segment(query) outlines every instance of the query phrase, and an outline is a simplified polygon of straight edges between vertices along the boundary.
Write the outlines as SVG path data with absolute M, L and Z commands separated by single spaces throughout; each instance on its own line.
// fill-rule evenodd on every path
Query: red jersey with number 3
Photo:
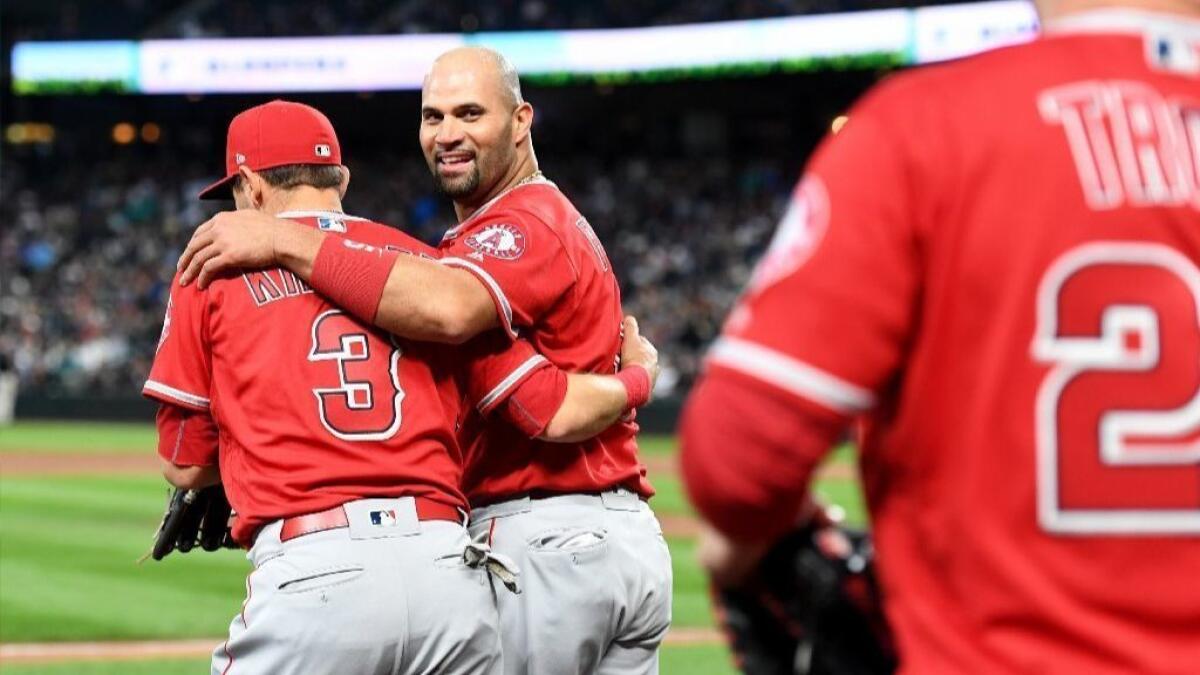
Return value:
M 861 462 L 887 604 L 905 673 L 1200 673 L 1200 181 L 1200 23 L 1125 11 L 1081 14 L 1054 25 L 1038 41 L 892 77 L 854 107 L 843 130 L 819 147 L 749 291 L 711 353 L 708 385 L 736 380 L 765 399 L 792 401 L 797 415 L 815 405 L 847 422 L 866 412 Z
M 605 251 L 590 225 L 551 182 L 538 179 L 504 193 L 447 233 L 440 247 L 445 264 L 465 269 L 478 277 L 492 295 L 503 326 L 510 336 L 526 338 L 554 365 L 568 371 L 614 374 L 621 345 L 622 314 L 619 286 Z M 478 415 L 466 419 L 460 437 L 469 455 L 463 489 L 474 506 L 537 491 L 560 492 L 595 492 L 622 485 L 647 497 L 654 494 L 637 455 L 636 424 L 620 421 L 593 439 L 573 444 L 548 443 L 527 437 L 511 424 L 484 424 Z
M 454 506 L 467 507 L 460 486 L 463 460 L 454 430 L 465 400 L 492 410 L 544 361 L 524 340 L 492 349 L 485 337 L 461 347 L 404 341 L 365 325 L 330 304 L 289 271 L 271 268 L 216 280 L 205 291 L 173 285 L 163 333 L 144 394 L 161 402 L 210 413 L 220 429 L 219 465 L 226 492 L 238 515 L 234 536 L 246 544 L 260 526 L 275 519 L 327 509 L 352 499 L 420 494 Z M 280 215 L 374 246 L 435 258 L 436 251 L 387 226 L 334 212 L 294 212 Z M 176 460 L 183 464 L 211 464 L 216 457 L 187 457 Z

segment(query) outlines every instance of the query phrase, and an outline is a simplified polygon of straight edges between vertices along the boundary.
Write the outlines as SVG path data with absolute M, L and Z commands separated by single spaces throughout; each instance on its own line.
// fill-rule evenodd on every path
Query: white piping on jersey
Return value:
M 852 414 L 866 411 L 874 405 L 875 398 L 872 392 L 788 355 L 749 341 L 724 336 L 714 344 L 707 357 L 708 361 L 735 370 L 842 413 Z
M 184 437 L 185 427 L 190 418 L 183 418 L 180 421 L 177 437 L 171 456 L 172 463 L 177 462 L 180 450 L 181 450 Z
M 177 389 L 165 384 L 151 380 L 148 380 L 144 385 L 143 389 L 157 393 L 181 402 L 197 407 L 208 408 L 210 405 L 210 400 L 204 397 Z
M 479 401 L 477 407 L 482 412 L 487 410 L 523 377 L 532 370 L 547 360 L 541 354 L 535 354 L 510 373 L 504 380 Z
M 511 306 L 501 287 L 495 279 L 482 268 L 466 260 L 456 257 L 440 258 L 438 262 L 444 265 L 469 269 L 479 277 L 488 286 L 499 301 L 504 317 L 502 322 L 507 333 L 514 339 L 518 336 L 518 331 L 512 324 L 513 319 Z
M 307 218 L 311 217 L 322 218 L 329 218 L 350 221 L 366 221 L 369 219 L 350 215 L 335 211 L 313 210 L 296 210 L 294 211 L 286 211 L 276 214 L 276 218 L 283 218 L 287 219 L 296 218 Z
M 523 187 L 534 185 L 549 185 L 557 189 L 557 185 L 551 181 L 543 177 L 536 177 L 530 180 L 521 182 L 502 192 L 484 204 L 466 219 L 446 231 L 443 236 L 442 241 L 456 237 L 460 233 L 462 229 L 470 225 L 484 214 L 487 210 L 501 199 L 514 191 Z
M 1152 32 L 1187 36 L 1194 40 L 1200 40 L 1200 21 L 1176 14 L 1119 8 L 1108 8 L 1083 11 L 1069 14 L 1045 23 L 1043 33 L 1050 35 L 1059 35 L 1075 33 L 1141 33 Z

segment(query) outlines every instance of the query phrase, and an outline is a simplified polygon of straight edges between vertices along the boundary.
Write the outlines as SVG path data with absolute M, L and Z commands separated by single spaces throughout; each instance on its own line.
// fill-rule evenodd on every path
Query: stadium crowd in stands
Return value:
M 200 163 L 182 164 L 164 153 L 158 158 L 118 152 L 118 158 L 95 162 L 60 162 L 53 156 L 6 159 L 0 186 L 0 352 L 10 355 L 25 387 L 54 394 L 125 395 L 139 390 L 154 353 L 175 261 L 192 228 L 205 220 L 213 207 L 194 198 L 213 173 Z M 768 161 L 744 162 L 716 159 L 698 163 L 636 156 L 612 160 L 573 157 L 559 161 L 551 153 L 542 159 L 545 171 L 575 202 L 602 238 L 622 284 L 626 310 L 639 316 L 644 332 L 659 346 L 666 369 L 659 393 L 684 390 L 696 374 L 699 359 L 770 235 L 798 169 Z M 418 159 L 402 160 L 382 155 L 349 159 L 354 178 L 345 206 L 349 212 L 397 225 L 432 243 L 454 219 L 447 201 L 434 192 L 427 170 Z

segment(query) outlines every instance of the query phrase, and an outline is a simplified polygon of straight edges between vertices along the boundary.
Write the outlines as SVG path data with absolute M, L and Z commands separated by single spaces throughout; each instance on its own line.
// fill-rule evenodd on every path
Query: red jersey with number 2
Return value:
M 569 372 L 616 373 L 623 317 L 619 286 L 603 247 L 589 224 L 558 189 L 547 180 L 536 180 L 504 193 L 448 232 L 441 243 L 442 263 L 465 269 L 478 277 L 492 295 L 503 326 L 510 336 L 526 338 L 554 365 Z M 460 438 L 469 455 L 463 488 L 474 506 L 534 492 L 593 492 L 622 486 L 648 497 L 653 493 L 637 454 L 636 424 L 620 421 L 594 438 L 573 444 L 548 443 L 529 438 L 512 424 L 485 424 L 477 414 L 465 420 Z
M 296 276 L 281 268 L 240 274 L 215 281 L 205 291 L 173 285 L 164 330 L 144 394 L 161 402 L 210 413 L 220 429 L 219 465 L 226 492 L 238 515 L 234 536 L 246 544 L 258 527 L 275 519 L 323 510 L 353 499 L 420 494 L 457 507 L 467 507 L 460 489 L 462 457 L 454 429 L 466 399 L 493 409 L 544 361 L 525 341 L 507 343 L 495 350 L 484 337 L 460 348 L 401 340 L 363 324 L 325 301 Z M 394 229 L 359 218 L 328 211 L 280 214 L 368 245 L 435 258 L 436 251 Z M 181 464 L 211 464 L 216 457 L 176 458 Z
M 1200 182 L 1200 25 L 1177 18 L 1101 12 L 1073 16 L 1035 42 L 896 76 L 874 90 L 850 112 L 848 124 L 818 150 L 749 292 L 711 354 L 709 379 L 737 379 L 774 400 L 795 397 L 797 414 L 815 404 L 845 420 L 868 413 L 861 460 L 890 621 L 896 631 L 904 673 L 1200 673 Z

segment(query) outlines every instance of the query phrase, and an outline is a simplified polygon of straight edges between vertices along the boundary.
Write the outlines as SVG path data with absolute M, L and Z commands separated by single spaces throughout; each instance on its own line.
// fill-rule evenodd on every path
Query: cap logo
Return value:
M 235 153 L 235 164 L 240 165 L 245 163 L 246 158 L 243 154 L 239 153 Z
M 316 156 L 321 157 L 331 157 L 332 155 L 331 146 L 327 144 L 316 144 L 314 148 L 314 152 Z

